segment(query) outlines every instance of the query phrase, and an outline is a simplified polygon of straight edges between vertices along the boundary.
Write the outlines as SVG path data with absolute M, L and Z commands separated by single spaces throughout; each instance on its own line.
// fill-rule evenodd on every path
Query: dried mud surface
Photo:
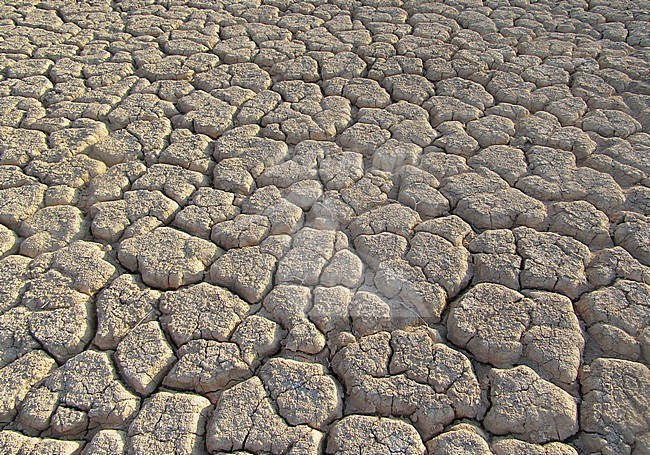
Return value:
M 0 0 L 0 454 L 433 454 L 650 455 L 650 3 L 646 0 L 444 0 L 204 0 L 44 1 Z

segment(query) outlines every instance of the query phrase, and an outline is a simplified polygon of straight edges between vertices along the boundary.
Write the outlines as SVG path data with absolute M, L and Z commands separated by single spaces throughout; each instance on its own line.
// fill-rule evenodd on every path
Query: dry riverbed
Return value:
M 650 449 L 650 3 L 646 0 L 442 0 L 88 0 L 0 0 L 0 453 L 51 455 L 360 454 L 429 455 L 649 455 Z

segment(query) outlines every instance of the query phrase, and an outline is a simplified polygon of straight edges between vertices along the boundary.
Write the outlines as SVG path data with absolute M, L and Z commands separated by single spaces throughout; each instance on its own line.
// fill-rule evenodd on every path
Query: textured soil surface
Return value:
M 649 455 L 650 449 L 650 3 L 646 0 L 442 0 L 89 0 L 0 0 L 0 455 L 148 454 L 561 455 Z

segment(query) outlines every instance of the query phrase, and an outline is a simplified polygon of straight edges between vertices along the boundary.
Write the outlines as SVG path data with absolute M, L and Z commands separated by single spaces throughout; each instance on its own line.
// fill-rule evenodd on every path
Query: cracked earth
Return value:
M 50 455 L 360 454 L 501 455 L 649 455 L 650 449 L 650 3 L 646 0 L 305 0 L 0 0 L 0 453 Z

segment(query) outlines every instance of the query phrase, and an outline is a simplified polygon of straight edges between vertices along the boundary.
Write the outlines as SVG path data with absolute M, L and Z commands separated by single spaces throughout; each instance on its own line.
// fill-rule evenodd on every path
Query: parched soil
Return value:
M 0 454 L 73 455 L 359 454 L 368 455 L 649 455 L 650 447 L 650 3 L 646 0 L 0 0 Z

